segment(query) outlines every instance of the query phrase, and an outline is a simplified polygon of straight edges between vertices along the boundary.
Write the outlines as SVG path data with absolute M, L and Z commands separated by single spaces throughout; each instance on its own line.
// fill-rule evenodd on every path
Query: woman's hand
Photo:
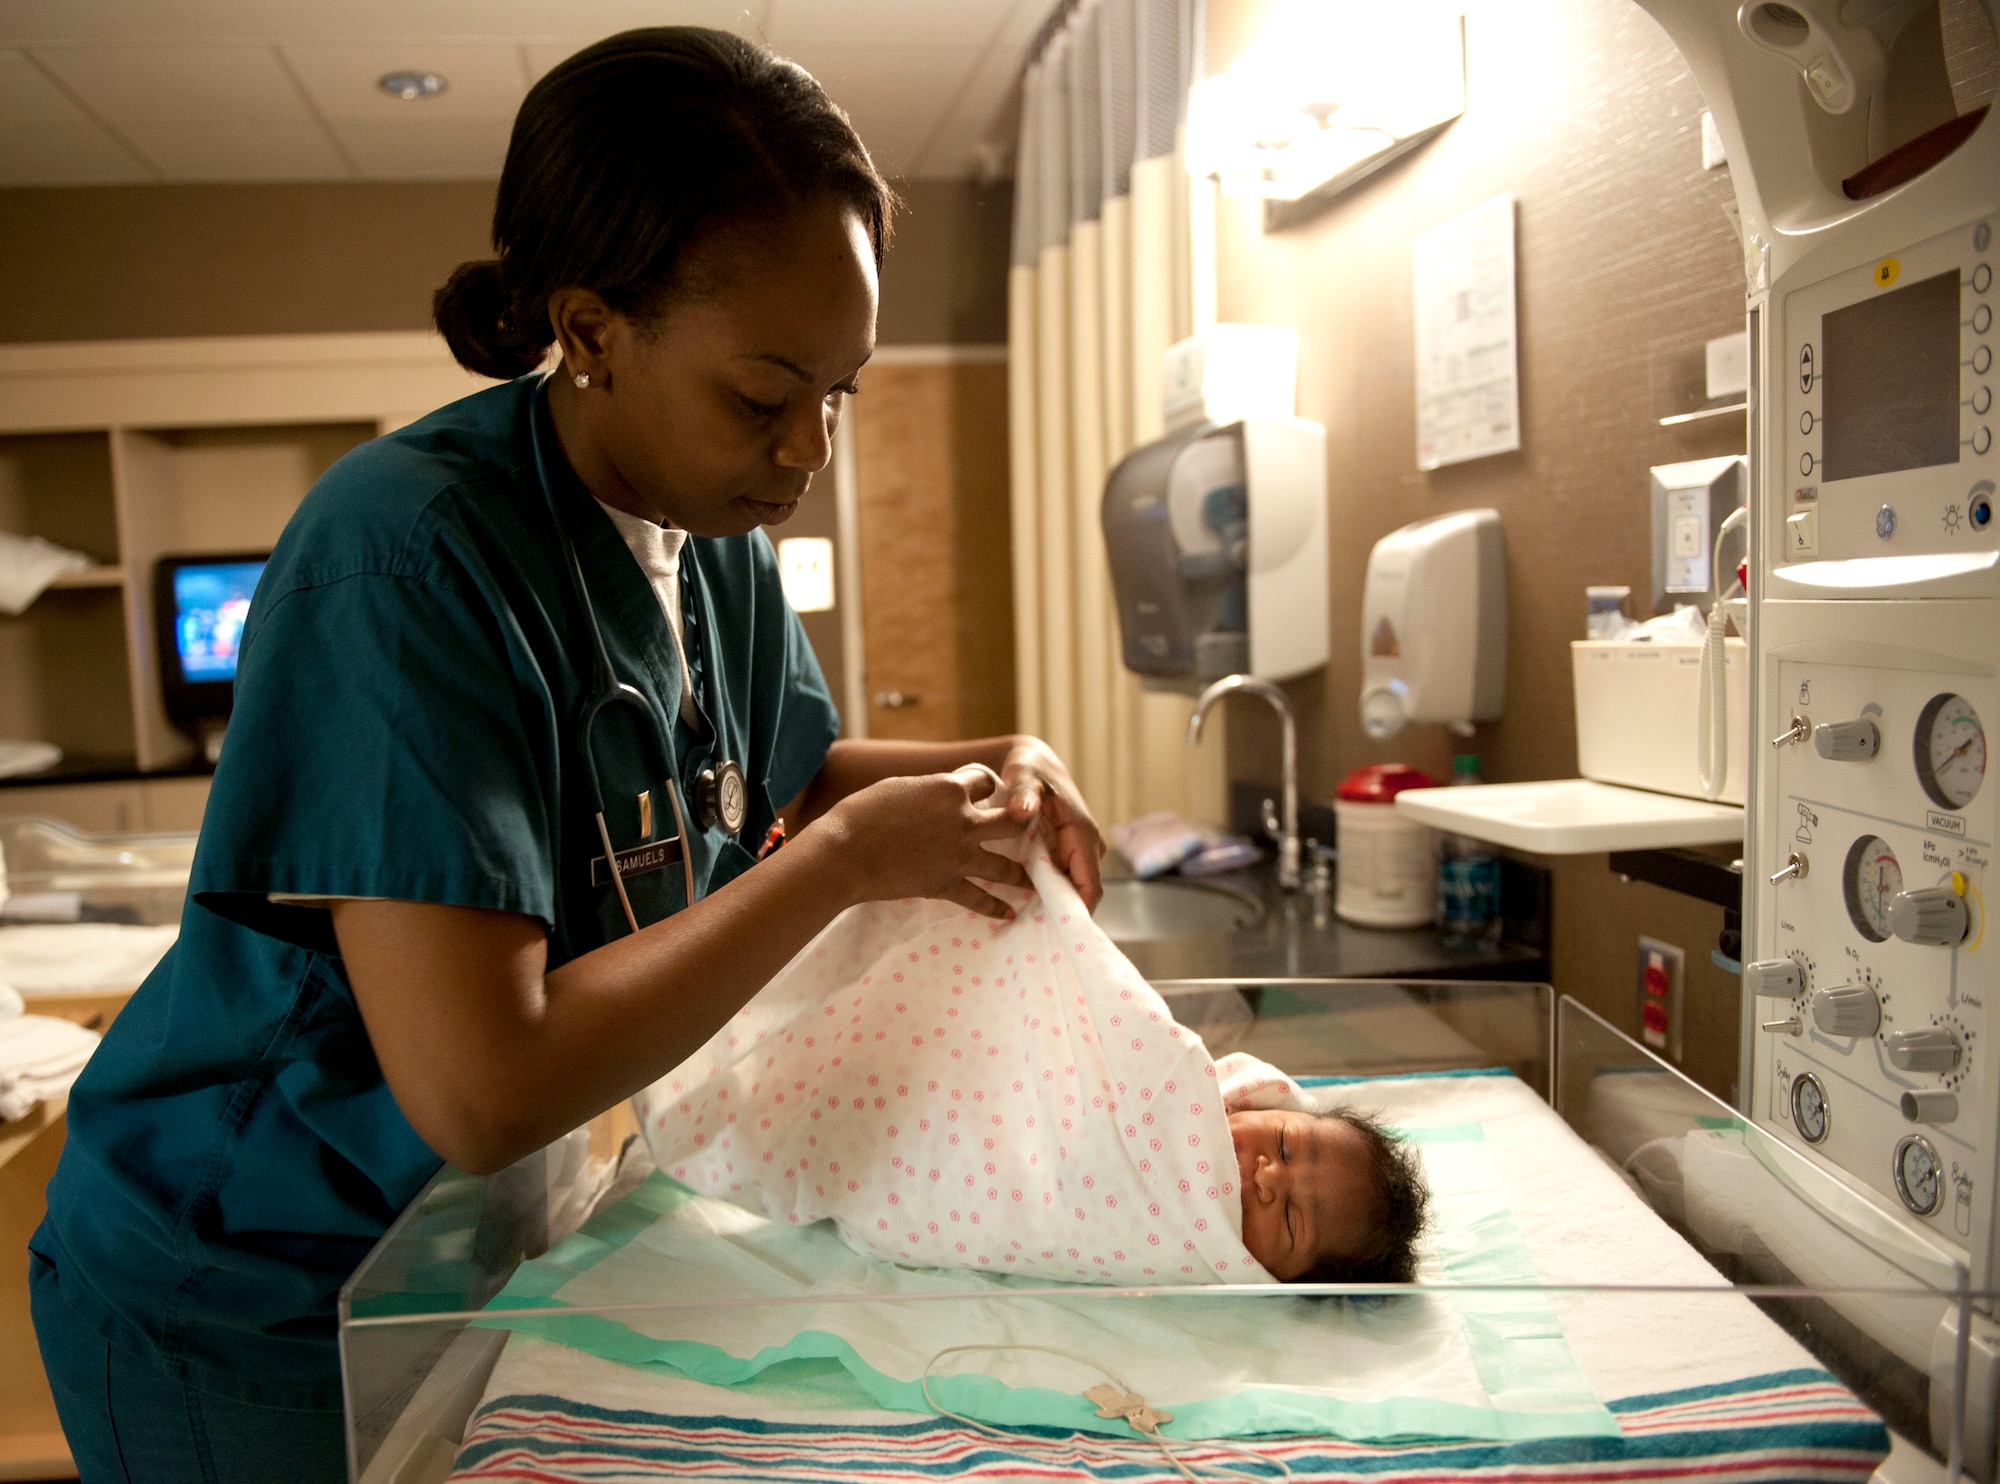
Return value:
M 1048 745 L 1034 737 L 1022 737 L 1009 750 L 1000 772 L 1006 797 L 1006 813 L 1019 827 L 1036 822 L 1054 863 L 1070 878 L 1088 910 L 1094 911 L 1102 896 L 1100 861 L 1106 849 L 1097 824 L 1066 766 Z
M 1018 839 L 1034 812 L 1018 815 L 995 795 L 990 772 L 979 766 L 966 766 L 956 772 L 887 778 L 847 795 L 807 831 L 826 829 L 842 833 L 841 854 L 853 862 L 860 901 L 921 897 L 947 900 L 994 918 L 1012 918 L 1015 910 L 968 878 L 1027 888 L 1026 870 L 1012 858 L 984 848 L 986 842 Z

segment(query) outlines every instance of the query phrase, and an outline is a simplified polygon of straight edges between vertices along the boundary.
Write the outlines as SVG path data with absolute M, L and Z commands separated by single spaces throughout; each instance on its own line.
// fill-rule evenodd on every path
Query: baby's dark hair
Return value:
M 1353 1109 L 1337 1108 L 1319 1116 L 1344 1122 L 1360 1135 L 1368 1153 L 1370 1184 L 1376 1207 L 1367 1244 L 1359 1251 L 1328 1257 L 1295 1281 L 1313 1283 L 1409 1283 L 1414 1281 L 1417 1261 L 1416 1243 L 1427 1225 L 1429 1196 L 1418 1160 L 1411 1146 L 1391 1133 L 1377 1118 Z

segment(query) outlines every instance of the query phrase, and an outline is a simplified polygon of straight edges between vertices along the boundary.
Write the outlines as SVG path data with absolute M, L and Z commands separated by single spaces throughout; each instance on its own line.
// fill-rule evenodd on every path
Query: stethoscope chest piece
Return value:
M 702 828 L 712 829 L 718 826 L 732 836 L 740 833 L 747 817 L 748 803 L 747 785 L 741 767 L 732 760 L 724 760 L 716 766 L 703 769 L 697 779 L 695 794 L 696 812 Z

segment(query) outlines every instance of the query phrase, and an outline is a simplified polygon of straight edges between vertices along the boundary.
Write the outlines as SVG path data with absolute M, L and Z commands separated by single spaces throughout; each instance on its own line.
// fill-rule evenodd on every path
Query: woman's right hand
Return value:
M 968 878 L 1027 888 L 1029 881 L 1024 867 L 1009 857 L 984 848 L 986 842 L 1019 839 L 1022 825 L 1011 817 L 988 769 L 971 766 L 951 773 L 885 778 L 847 796 L 809 829 L 830 828 L 845 835 L 842 848 L 851 856 L 859 901 L 923 897 L 949 901 L 994 918 L 1011 919 L 1015 910 Z

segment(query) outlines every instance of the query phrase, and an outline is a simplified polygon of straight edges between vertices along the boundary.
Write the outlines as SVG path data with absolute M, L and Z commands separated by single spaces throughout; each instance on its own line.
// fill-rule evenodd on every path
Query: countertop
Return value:
M 1363 927 L 1343 921 L 1332 912 L 1333 891 L 1328 894 L 1325 925 L 1315 926 L 1313 900 L 1305 891 L 1284 894 L 1276 885 L 1274 867 L 1267 867 L 1206 878 L 1203 882 L 1259 899 L 1265 908 L 1263 919 L 1253 927 L 1224 934 L 1122 942 L 1118 945 L 1147 979 L 1222 979 L 1251 982 L 1281 978 L 1482 979 L 1546 982 L 1550 966 L 1545 950 L 1513 941 L 1477 948 L 1448 948 L 1435 927 L 1394 930 Z M 1107 876 L 1130 874 L 1116 870 L 1116 856 L 1107 862 Z

